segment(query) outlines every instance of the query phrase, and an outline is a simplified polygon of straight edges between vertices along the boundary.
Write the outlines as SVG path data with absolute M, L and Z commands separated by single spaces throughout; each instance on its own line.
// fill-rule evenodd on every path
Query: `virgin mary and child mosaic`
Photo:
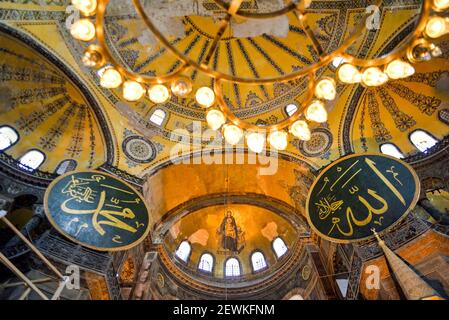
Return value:
M 232 211 L 227 211 L 218 229 L 217 228 L 217 233 L 219 236 L 219 248 L 217 252 L 219 254 L 228 254 L 233 253 L 237 254 L 241 252 L 245 245 L 245 241 L 244 232 L 241 227 L 237 225 L 235 218 Z

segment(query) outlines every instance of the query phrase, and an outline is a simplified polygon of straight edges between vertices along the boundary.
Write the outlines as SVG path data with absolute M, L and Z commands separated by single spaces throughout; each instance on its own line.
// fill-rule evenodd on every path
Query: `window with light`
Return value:
M 230 258 L 226 261 L 225 268 L 225 276 L 227 277 L 231 277 L 240 276 L 240 274 L 241 274 L 239 261 L 235 258 Z
M 417 149 L 422 152 L 426 152 L 429 148 L 433 147 L 438 141 L 429 134 L 426 132 L 422 130 L 416 130 L 410 134 L 410 140 Z
M 278 258 L 282 257 L 288 250 L 287 246 L 286 246 L 284 241 L 279 237 L 273 241 L 273 249 L 275 253 Z
M 155 124 L 159 126 L 161 126 L 165 119 L 166 115 L 165 111 L 164 111 L 161 109 L 156 109 L 151 116 L 149 120 Z
M 404 156 L 394 144 L 389 143 L 385 143 L 380 146 L 380 149 L 383 154 L 387 155 L 400 159 L 404 158 Z
M 14 144 L 18 141 L 19 137 L 15 130 L 12 128 L 8 126 L 4 126 L 0 127 L 0 151 L 5 150 Z
M 58 166 L 55 171 L 56 174 L 61 175 L 70 171 L 72 171 L 76 169 L 77 164 L 75 160 L 69 159 L 61 162 Z
M 39 168 L 42 163 L 43 163 L 45 159 L 45 155 L 41 152 L 37 150 L 31 150 L 26 153 L 19 159 L 20 167 L 25 170 L 29 171 L 33 171 Z
M 212 255 L 208 253 L 204 253 L 201 257 L 200 260 L 199 267 L 198 265 L 199 270 L 206 272 L 212 272 L 213 268 L 213 263 L 214 259 Z
M 288 116 L 292 116 L 298 109 L 298 107 L 294 104 L 290 104 L 285 107 L 285 112 L 286 112 Z
M 175 253 L 178 258 L 185 262 L 187 262 L 191 251 L 191 247 L 188 241 L 182 241 Z
M 254 252 L 251 256 L 251 260 L 253 271 L 256 272 L 265 269 L 267 266 L 266 261 L 264 256 L 261 251 L 260 253 L 258 250 L 258 252 Z

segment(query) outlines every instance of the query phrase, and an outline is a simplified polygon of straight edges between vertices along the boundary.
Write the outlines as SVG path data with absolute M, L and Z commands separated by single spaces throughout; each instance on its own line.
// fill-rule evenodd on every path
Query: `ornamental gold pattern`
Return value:
M 188 54 L 200 40 L 198 34 L 189 47 L 182 51 L 175 47 L 173 41 L 169 41 L 150 18 L 139 0 L 132 0 L 135 10 L 145 26 L 152 33 L 164 50 L 172 53 L 177 58 L 166 74 L 157 76 L 148 72 L 142 74 L 130 69 L 118 62 L 106 44 L 105 23 L 105 13 L 110 0 L 99 0 L 95 12 L 96 39 L 99 45 L 97 53 L 105 58 L 124 79 L 137 81 L 147 86 L 156 83 L 165 83 L 168 88 L 170 83 L 186 71 L 195 73 L 195 77 L 200 73 L 211 78 L 218 107 L 228 121 L 244 130 L 265 130 L 271 133 L 285 130 L 301 117 L 314 98 L 314 91 L 319 96 L 326 96 L 320 93 L 318 70 L 332 62 L 337 57 L 343 58 L 344 64 L 350 64 L 359 68 L 364 77 L 356 77 L 354 81 L 359 82 L 366 86 L 380 86 L 390 79 L 387 75 L 392 69 L 384 69 L 393 62 L 404 67 L 404 75 L 397 73 L 401 70 L 395 69 L 394 79 L 405 78 L 416 72 L 411 64 L 402 59 L 410 58 L 413 64 L 420 58 L 414 52 L 416 46 L 430 46 L 434 57 L 440 50 L 433 44 L 423 38 L 435 38 L 433 31 L 436 27 L 435 21 L 440 21 L 438 6 L 431 0 L 423 1 L 419 18 L 415 28 L 402 43 L 385 55 L 373 59 L 356 57 L 350 54 L 348 49 L 356 42 L 367 28 L 366 15 L 362 15 L 356 20 L 360 22 L 355 31 L 337 48 L 331 52 L 326 52 L 321 45 L 324 35 L 318 35 L 309 27 L 306 8 L 311 4 L 303 1 L 289 4 L 281 10 L 265 13 L 248 12 L 243 9 L 241 0 L 234 0 L 229 3 L 219 1 L 215 3 L 226 13 L 218 24 L 218 31 L 202 49 L 198 60 L 190 58 Z M 278 17 L 291 13 L 300 23 L 301 28 L 295 31 L 304 34 L 312 44 L 307 50 L 312 49 L 318 58 L 315 62 L 311 60 L 299 50 L 293 49 L 270 35 L 262 34 L 261 39 L 297 58 L 300 65 L 306 65 L 287 73 L 280 69 L 280 76 L 268 77 L 259 75 L 249 63 L 253 77 L 243 77 L 237 74 L 232 54 L 227 54 L 230 73 L 225 73 L 216 69 L 218 42 L 224 38 L 229 39 L 229 27 L 231 18 L 244 19 L 263 19 Z M 261 127 L 242 119 L 232 111 L 223 95 L 223 85 L 228 84 L 233 88 L 237 105 L 242 105 L 239 85 L 245 84 L 258 85 L 266 97 L 263 85 L 297 80 L 307 79 L 306 94 L 297 111 L 279 122 Z M 246 61 L 248 55 L 240 41 L 235 42 Z M 321 29 L 328 24 L 330 17 L 321 21 Z M 226 42 L 226 50 L 231 52 L 231 42 Z M 327 119 L 324 115 L 317 115 L 316 119 Z M 332 30 L 324 28 L 327 37 Z M 325 108 L 315 112 L 328 113 Z M 72 34 L 77 34 L 83 30 L 73 30 Z M 438 30 L 438 34 L 443 34 L 448 30 Z M 334 94 L 328 95 L 329 99 L 334 98 Z M 365 70 L 376 70 L 366 74 Z M 201 97 L 197 94 L 197 101 Z M 205 107 L 213 106 L 209 103 Z

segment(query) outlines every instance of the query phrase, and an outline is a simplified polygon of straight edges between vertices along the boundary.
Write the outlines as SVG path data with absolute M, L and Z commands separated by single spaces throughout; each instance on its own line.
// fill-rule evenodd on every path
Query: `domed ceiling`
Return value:
M 4 32 L 0 32 L 0 96 L 0 108 L 1 116 L 0 125 L 9 125 L 19 133 L 19 139 L 17 143 L 6 150 L 6 153 L 16 160 L 30 150 L 37 149 L 46 154 L 46 158 L 41 167 L 42 171 L 53 172 L 60 162 L 66 159 L 75 160 L 78 168 L 95 168 L 104 163 L 106 158 L 105 136 L 97 117 L 101 112 L 91 96 L 86 96 L 78 85 L 69 77 L 69 73 L 65 73 L 61 65 L 56 65 L 44 56 L 44 52 L 40 52 Z M 97 107 L 97 114 L 93 109 Z
M 439 119 L 439 111 L 448 107 L 447 83 L 449 66 L 447 58 L 449 45 L 447 36 L 438 43 L 443 52 L 442 56 L 429 62 L 416 65 L 417 74 L 404 80 L 392 81 L 378 89 L 367 89 L 359 85 L 339 85 L 337 100 L 328 106 L 331 110 L 328 122 L 312 126 L 312 139 L 306 142 L 292 138 L 285 153 L 307 162 L 316 169 L 349 152 L 379 152 L 379 144 L 392 141 L 406 155 L 418 152 L 409 141 L 409 135 L 414 129 L 423 128 L 440 140 L 448 134 L 449 126 Z M 86 44 L 72 39 L 66 24 L 77 15 L 62 3 L 46 0 L 42 6 L 31 2 L 13 1 L 1 4 L 0 21 L 28 34 L 69 66 L 87 85 L 98 100 L 110 126 L 111 144 L 116 148 L 108 161 L 124 171 L 140 177 L 169 161 L 171 147 L 175 142 L 170 140 L 171 131 L 178 129 L 194 132 L 194 120 L 202 120 L 202 127 L 206 128 L 204 110 L 197 105 L 193 98 L 179 99 L 173 96 L 170 101 L 161 105 L 156 105 L 146 99 L 136 103 L 126 103 L 121 97 L 121 90 L 109 90 L 100 88 L 96 72 L 82 66 L 81 57 Z M 283 75 L 302 68 L 317 60 L 317 55 L 298 21 L 291 13 L 276 21 L 270 28 L 249 26 L 238 20 L 231 23 L 233 34 L 226 32 L 218 45 L 217 53 L 211 57 L 210 65 L 223 73 L 251 78 Z M 148 75 L 161 75 L 175 71 L 180 67 L 180 62 L 159 44 L 145 27 L 128 1 L 110 1 L 105 18 L 106 39 L 114 55 L 131 70 Z M 272 85 L 254 86 L 224 82 L 223 89 L 226 101 L 237 115 L 251 122 L 263 125 L 275 123 L 287 117 L 284 107 L 290 103 L 299 103 L 303 100 L 305 81 L 291 81 Z M 223 15 L 215 1 L 203 0 L 190 15 L 184 17 L 185 9 L 159 7 L 155 23 L 177 49 L 197 61 L 203 59 L 211 42 L 211 37 L 217 30 L 217 19 Z M 413 28 L 420 11 L 421 0 L 382 1 L 380 14 L 381 28 L 366 32 L 348 51 L 360 57 L 374 57 L 390 52 Z M 331 52 L 351 33 L 372 1 L 313 1 L 308 10 L 309 23 L 325 51 Z M 243 8 L 253 13 L 270 11 L 269 1 L 244 1 Z M 201 73 L 191 70 L 184 73 L 194 80 L 194 87 L 211 84 L 212 80 Z M 61 152 L 62 148 L 46 150 L 50 161 L 41 169 L 51 171 L 63 156 L 54 152 Z M 162 125 L 158 126 L 148 120 L 155 108 L 162 108 L 168 114 Z M 93 164 L 86 149 L 86 166 L 94 166 L 105 160 L 96 156 Z M 320 69 L 319 74 L 333 75 L 333 66 Z M 47 129 L 57 124 L 58 114 L 48 120 Z M 82 117 L 82 111 L 77 109 L 70 125 L 75 126 L 76 115 Z M 98 142 L 102 139 L 100 131 L 92 131 Z M 94 154 L 100 153 L 101 143 L 96 143 Z M 90 135 L 86 132 L 85 149 Z M 149 16 L 157 12 L 147 9 Z M 43 101 L 38 96 L 33 99 Z

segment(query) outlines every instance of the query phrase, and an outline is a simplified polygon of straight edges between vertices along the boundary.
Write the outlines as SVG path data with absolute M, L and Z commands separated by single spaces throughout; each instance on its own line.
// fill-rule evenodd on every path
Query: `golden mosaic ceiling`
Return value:
M 5 152 L 13 158 L 18 159 L 29 150 L 38 149 L 46 154 L 46 158 L 41 168 L 42 171 L 53 172 L 60 162 L 65 159 L 72 159 L 76 161 L 78 168 L 95 168 L 104 163 L 106 158 L 105 138 L 93 107 L 94 102 L 91 97 L 86 97 L 63 70 L 46 58 L 44 52 L 39 52 L 22 42 L 18 41 L 16 37 L 0 31 L 0 70 L 1 118 L 0 125 L 9 125 L 19 132 L 19 141 Z
M 332 109 L 328 122 L 313 127 L 312 139 L 307 142 L 291 139 L 286 154 L 304 160 L 317 169 L 349 151 L 378 151 L 380 143 L 393 142 L 406 154 L 417 152 L 407 137 L 414 129 L 423 128 L 440 140 L 446 135 L 449 127 L 438 118 L 439 110 L 447 108 L 448 96 L 444 89 L 438 89 L 448 76 L 448 41 L 446 36 L 440 43 L 444 55 L 430 62 L 416 65 L 417 73 L 410 78 L 391 82 L 379 89 L 366 89 L 358 85 L 339 85 L 337 101 L 328 107 Z M 97 74 L 81 65 L 80 59 L 85 45 L 73 40 L 66 26 L 67 20 L 73 18 L 73 11 L 66 10 L 65 3 L 58 1 L 30 1 L 0 1 L 0 21 L 30 36 L 82 79 L 99 104 L 110 128 L 110 146 L 115 147 L 107 161 L 123 170 L 135 175 L 140 176 L 169 159 L 170 146 L 175 142 L 169 140 L 171 130 L 183 128 L 190 132 L 194 129 L 193 121 L 202 120 L 205 129 L 204 110 L 198 106 L 192 98 L 180 99 L 174 98 L 162 105 L 155 105 L 147 99 L 137 103 L 123 103 L 120 90 L 107 90 L 99 87 Z M 210 63 L 217 69 L 225 73 L 249 77 L 274 76 L 297 70 L 316 60 L 317 56 L 295 17 L 288 14 L 288 33 L 285 38 L 264 34 L 251 37 L 236 38 L 226 33 Z M 131 9 L 121 10 L 122 2 L 113 1 L 106 15 L 106 35 L 110 46 L 115 55 L 132 70 L 148 74 L 163 74 L 177 69 L 180 63 L 156 42 L 149 40 L 140 21 Z M 300 81 L 258 86 L 224 84 L 225 99 L 237 115 L 256 124 L 273 124 L 287 117 L 284 107 L 290 103 L 301 103 L 304 83 Z M 391 51 L 413 27 L 420 10 L 420 0 L 399 1 L 389 0 L 381 4 L 381 29 L 367 32 L 349 50 L 361 57 L 373 57 Z M 371 1 L 314 1 L 308 10 L 310 23 L 326 51 L 332 51 L 353 30 L 353 26 L 360 20 Z M 217 28 L 214 18 L 220 12 L 213 5 L 213 1 L 202 1 L 202 11 L 209 11 L 208 16 L 187 16 L 179 18 L 185 33 L 181 36 L 167 36 L 178 49 L 193 59 L 200 60 L 211 42 L 211 36 Z M 43 150 L 51 160 L 41 170 L 52 172 L 58 161 L 68 156 L 58 148 Z M 168 115 L 161 128 L 150 122 L 149 117 L 155 108 L 162 108 Z M 195 87 L 212 84 L 210 79 L 198 72 L 189 71 L 185 74 L 193 79 Z M 87 160 L 86 166 L 97 165 L 106 160 L 95 155 L 95 165 Z M 332 67 L 320 69 L 321 74 L 332 74 Z M 258 1 L 249 1 L 246 8 L 255 8 Z M 94 131 L 97 141 L 102 141 L 100 131 Z M 95 153 L 100 153 L 101 143 L 97 143 Z M 44 137 L 46 132 L 39 131 L 35 136 Z M 28 140 L 38 148 L 40 142 Z M 10 149 L 16 158 L 19 153 Z M 49 129 L 52 125 L 41 126 Z M 12 118 L 20 118 L 18 113 Z

